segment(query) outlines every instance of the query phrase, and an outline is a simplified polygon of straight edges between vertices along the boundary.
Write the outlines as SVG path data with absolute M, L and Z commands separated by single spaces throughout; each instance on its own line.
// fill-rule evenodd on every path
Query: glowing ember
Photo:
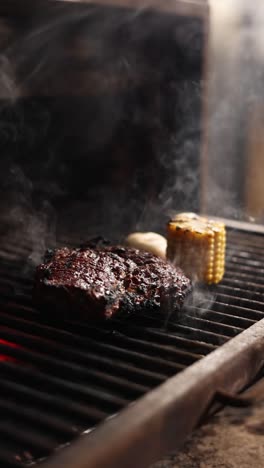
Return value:
M 0 354 L 0 362 L 18 362 L 17 359 L 16 359 L 11 356 L 4 354 Z M 7 341 L 7 340 L 0 339 L 0 345 L 9 346 L 7 347 L 14 348 L 20 348 L 20 346 L 15 343 Z

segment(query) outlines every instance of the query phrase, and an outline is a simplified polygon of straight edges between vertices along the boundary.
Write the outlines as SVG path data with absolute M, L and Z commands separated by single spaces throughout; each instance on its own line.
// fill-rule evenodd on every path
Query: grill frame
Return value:
M 94 468 L 101 467 L 114 468 L 118 467 L 135 468 L 144 468 L 163 456 L 167 452 L 175 449 L 181 445 L 213 403 L 218 391 L 237 393 L 248 385 L 252 381 L 264 364 L 264 318 L 257 323 L 199 361 L 192 365 L 140 399 L 132 406 L 124 410 L 87 435 L 83 436 L 44 464 L 42 468 Z M 241 367 L 243 371 L 241 376 Z
M 253 301 L 253 308 L 247 309 L 241 307 L 242 319 L 244 312 L 251 311 L 252 316 L 244 326 L 249 328 L 233 338 L 230 332 L 226 337 L 219 334 L 223 317 L 230 321 L 230 325 L 224 324 L 224 330 L 232 330 L 233 320 L 237 323 L 238 317 L 233 315 L 235 306 L 225 304 L 225 315 L 219 301 L 220 324 L 215 334 L 211 327 L 217 325 L 217 313 L 212 306 L 214 317 L 199 318 L 197 327 L 198 337 L 176 335 L 160 329 L 140 329 L 137 324 L 129 323 L 129 335 L 119 336 L 117 343 L 125 337 L 126 343 L 124 357 L 136 359 L 135 363 L 142 369 L 148 369 L 145 374 L 141 372 L 144 381 L 141 387 L 139 382 L 132 383 L 129 392 L 136 393 L 134 397 L 124 405 L 118 395 L 111 403 L 124 408 L 112 412 L 113 416 L 99 414 L 96 407 L 94 417 L 99 422 L 81 435 L 67 447 L 60 445 L 41 466 L 45 468 L 79 468 L 101 466 L 114 467 L 118 466 L 145 467 L 170 450 L 178 447 L 196 426 L 213 402 L 217 392 L 238 392 L 251 382 L 263 365 L 264 331 L 264 307 L 254 310 L 258 301 Z M 27 346 L 30 331 L 34 334 L 39 329 L 40 342 L 34 350 L 44 350 L 48 343 L 45 338 L 54 339 L 58 335 L 67 346 L 67 328 L 54 329 L 37 322 L 34 310 L 30 312 L 25 305 L 14 315 L 8 313 L 13 307 L 12 301 L 6 311 L 0 310 L 0 322 L 4 340 L 11 341 L 15 336 L 15 342 Z M 264 227 L 251 225 L 225 220 L 227 227 L 233 229 L 241 243 L 252 251 L 252 240 L 262 260 L 264 252 L 263 243 Z M 82 363 L 83 351 L 87 354 L 86 341 L 91 341 L 91 336 L 86 336 L 86 325 L 70 322 L 73 327 L 74 339 L 70 346 L 77 345 L 77 363 Z M 122 347 L 116 349 L 106 340 L 107 330 L 94 328 L 94 346 L 100 350 L 98 356 L 107 357 L 107 351 L 119 352 Z M 127 365 L 128 374 L 110 375 L 110 400 L 115 389 L 125 388 L 125 396 L 133 373 L 133 365 L 131 373 Z M 150 369 L 138 361 L 144 357 L 145 345 L 153 347 L 161 354 L 157 359 L 157 368 L 153 367 L 154 358 L 146 361 L 153 362 Z M 166 369 L 168 379 L 163 383 L 159 383 L 158 379 L 165 380 L 161 374 L 167 347 L 176 354 L 170 355 L 168 361 L 176 361 L 171 373 Z M 77 393 L 70 381 L 68 390 L 61 394 L 61 408 L 67 404 L 67 397 Z M 10 245 L 6 252 L 6 262 L 16 258 L 15 251 L 23 253 L 23 246 L 13 249 Z M 55 385 L 61 386 L 52 369 L 59 369 L 56 356 L 48 373 Z M 56 429 L 61 419 L 49 419 L 52 414 L 49 407 L 45 424 Z M 12 368 L 12 362 L 0 362 L 0 371 L 17 373 Z M 11 395 L 22 389 L 27 398 L 26 402 L 31 401 L 22 386 L 19 390 L 16 383 L 10 386 Z M 45 379 L 45 362 L 46 358 L 42 356 L 41 361 L 44 365 L 37 378 L 41 382 Z M 21 357 L 20 350 L 15 348 L 6 352 L 11 358 Z M 93 382 L 102 378 L 100 371 L 93 372 L 93 364 L 90 370 Z M 219 295 L 229 293 L 226 285 L 221 284 L 216 288 L 220 289 Z M 22 368 L 20 374 L 22 378 L 30 376 L 31 370 Z M 31 421 L 36 420 L 37 416 L 33 409 L 26 417 Z M 5 353 L 7 345 L 0 340 L 0 352 Z M 50 440 L 37 440 L 37 444 L 44 447 Z M 7 459 L 11 454 L 1 451 L 1 460 Z M 146 378 L 150 379 L 149 384 L 154 390 L 145 388 Z M 256 236 L 249 238 L 248 233 L 260 234 L 261 242 Z M 240 252 L 243 258 L 244 252 L 235 245 L 233 250 Z M 38 364 L 38 356 L 33 354 L 33 361 L 28 361 Z M 38 397 L 33 385 L 32 399 Z M 259 261 L 256 268 L 262 270 L 263 262 Z M 147 341 L 145 333 L 150 334 L 153 341 Z M 121 325 L 117 320 L 115 326 L 117 333 Z M 61 429 L 69 433 L 70 427 L 66 425 Z M 219 340 L 217 349 L 212 343 L 215 339 Z M 240 232 L 244 232 L 248 237 L 241 239 Z M 20 430 L 15 437 L 24 437 Z M 42 399 L 41 408 L 48 402 Z M 85 330 L 79 335 L 80 325 Z M 83 416 L 89 418 L 89 409 Z M 235 263 L 240 259 L 235 253 Z M 75 410 L 82 411 L 82 404 Z M 134 349 L 135 341 L 140 348 Z M 21 466 L 19 463 L 6 466 Z M 203 330 L 203 326 L 207 326 L 209 331 Z M 259 293 L 253 290 L 254 297 Z M 20 317 L 23 323 L 20 330 Z M 16 408 L 12 406 L 11 411 L 15 412 Z M 23 318 L 26 310 L 27 320 Z M 68 364 L 66 354 L 66 373 Z M 179 361 L 185 364 L 179 367 Z M 92 399 L 98 397 L 93 393 Z M 26 352 L 25 360 L 30 353 Z M 205 341 L 197 341 L 203 337 Z M 220 292 L 223 285 L 224 293 Z M 8 285 L 8 274 L 6 280 Z
M 119 466 L 145 468 L 168 452 L 177 449 L 195 428 L 214 403 L 218 392 L 237 393 L 249 385 L 264 365 L 264 318 L 263 318 L 200 360 L 192 364 L 187 368 L 139 399 L 131 406 L 123 410 L 90 433 L 78 439 L 60 453 L 44 463 L 43 468 L 58 468 L 62 466 L 66 468 L 95 468 L 99 467 L 115 468 Z M 215 217 L 225 223 L 228 228 L 240 232 L 264 235 L 264 226 L 245 222 L 229 220 Z

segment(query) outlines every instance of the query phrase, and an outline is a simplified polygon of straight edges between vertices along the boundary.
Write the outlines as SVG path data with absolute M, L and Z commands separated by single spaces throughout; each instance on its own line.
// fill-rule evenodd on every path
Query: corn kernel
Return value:
M 170 220 L 167 226 L 167 258 L 182 268 L 186 275 L 197 281 L 203 281 L 209 284 L 217 283 L 221 281 L 224 275 L 225 261 L 226 231 L 223 223 L 206 218 L 193 213 L 183 213 L 177 215 Z

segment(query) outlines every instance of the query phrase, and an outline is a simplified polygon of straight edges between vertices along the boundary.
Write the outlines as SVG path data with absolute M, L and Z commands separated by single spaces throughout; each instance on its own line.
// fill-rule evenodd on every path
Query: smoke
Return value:
M 182 319 L 187 312 L 188 315 L 195 316 L 203 315 L 207 311 L 209 310 L 215 299 L 215 294 L 209 287 L 207 288 L 196 283 L 194 283 L 192 292 L 187 298 L 184 305 L 184 315 L 181 316 Z
M 7 99 L 12 102 L 14 102 L 17 97 L 17 91 L 15 81 L 14 71 L 10 62 L 6 56 L 4 55 L 0 55 L 0 99 Z
M 262 50 L 264 9 L 261 1 L 254 5 L 245 0 L 237 0 L 232 3 L 211 1 L 211 35 L 209 61 L 209 79 L 208 88 L 209 92 L 208 115 L 209 119 L 208 140 L 208 154 L 206 164 L 206 176 L 204 180 L 204 205 L 203 210 L 208 213 L 226 218 L 248 220 L 259 215 L 259 222 L 262 222 L 264 214 L 260 208 L 263 195 L 260 186 L 262 182 L 256 183 L 253 173 L 255 166 L 257 173 L 262 163 L 262 149 L 258 143 L 262 130 L 254 131 L 263 127 L 263 113 L 260 109 L 260 104 L 263 100 L 263 77 L 264 63 Z
M 46 200 L 42 200 L 41 203 L 35 203 L 34 198 L 34 188 L 32 183 L 25 175 L 19 166 L 13 165 L 5 175 L 6 179 L 5 187 L 6 191 L 4 203 L 1 203 L 1 242 L 5 247 L 5 244 L 14 246 L 14 252 L 16 252 L 16 245 L 25 244 L 29 247 L 29 251 L 24 273 L 33 266 L 39 264 L 46 249 L 55 245 L 56 239 L 56 214 L 51 204 Z
M 90 236 L 102 235 L 118 241 L 132 230 L 144 230 L 164 232 L 167 218 L 176 211 L 198 211 L 201 185 L 201 146 L 202 122 L 204 30 L 202 20 L 155 13 L 144 8 L 132 11 L 106 7 L 66 5 L 62 3 L 46 13 L 42 11 L 35 17 L 33 27 L 26 27 L 20 35 L 14 32 L 1 48 L 0 63 L 0 140 L 2 145 L 0 184 L 2 195 L 0 205 L 1 231 L 7 242 L 19 243 L 24 238 L 31 247 L 26 268 L 40 263 L 45 250 L 60 241 L 83 242 Z M 233 174 L 229 172 L 230 165 L 222 164 L 223 147 L 231 155 L 235 143 L 227 138 L 225 144 L 213 147 L 214 157 L 210 159 L 210 186 L 206 186 L 207 194 L 214 214 L 227 214 L 233 217 L 237 215 L 237 199 L 232 189 Z M 214 299 L 214 293 L 195 284 L 191 295 L 186 299 L 185 310 L 186 316 L 200 314 L 209 309 Z M 228 122 L 235 126 L 236 113 L 230 118 L 230 103 L 225 99 L 212 108 L 209 133 L 218 137 L 223 129 L 227 133 Z
M 31 262 L 38 263 L 44 249 L 61 237 L 83 242 L 85 236 L 100 234 L 118 239 L 135 229 L 164 231 L 167 218 L 173 210 L 198 210 L 201 124 L 202 71 L 204 33 L 201 20 L 157 13 L 143 8 L 134 10 L 88 5 L 66 5 L 62 3 L 45 12 L 41 10 L 34 17 L 33 26 L 24 25 L 19 34 L 14 28 L 1 48 L 0 73 L 0 139 L 2 144 L 0 185 L 3 194 L 0 213 L 14 239 L 24 233 L 32 245 Z

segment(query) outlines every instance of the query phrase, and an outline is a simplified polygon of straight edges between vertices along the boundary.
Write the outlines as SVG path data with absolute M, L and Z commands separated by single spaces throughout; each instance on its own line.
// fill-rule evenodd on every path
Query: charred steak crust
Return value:
M 109 318 L 121 311 L 132 312 L 142 310 L 146 308 L 167 312 L 169 307 L 173 310 L 181 307 L 185 297 L 191 286 L 190 280 L 186 277 L 180 269 L 176 268 L 160 258 L 146 252 L 131 248 L 115 246 L 93 247 L 85 246 L 73 249 L 65 247 L 52 251 L 48 251 L 42 264 L 37 268 L 34 292 L 35 301 L 40 305 L 49 305 L 54 310 L 64 311 L 67 315 L 72 313 L 78 316 L 99 318 L 100 317 Z

